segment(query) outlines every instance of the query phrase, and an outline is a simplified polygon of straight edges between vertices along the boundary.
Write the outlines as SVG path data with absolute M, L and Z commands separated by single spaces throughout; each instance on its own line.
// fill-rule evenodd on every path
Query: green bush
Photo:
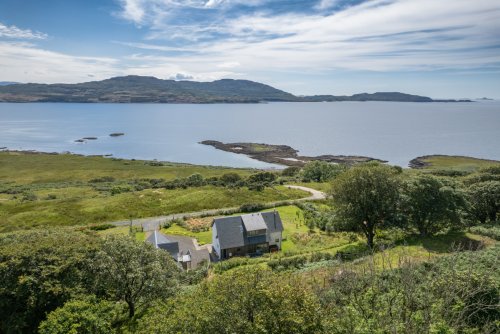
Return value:
M 244 204 L 240 206 L 240 211 L 244 213 L 247 213 L 260 211 L 265 209 L 268 207 L 264 204 L 260 203 L 247 203 L 249 204 Z
M 305 182 L 325 182 L 331 180 L 341 173 L 347 169 L 344 165 L 330 163 L 323 161 L 311 161 L 306 164 L 302 170 L 302 177 Z
M 500 226 L 476 226 L 470 228 L 470 232 L 481 235 L 489 237 L 496 240 L 500 241 Z

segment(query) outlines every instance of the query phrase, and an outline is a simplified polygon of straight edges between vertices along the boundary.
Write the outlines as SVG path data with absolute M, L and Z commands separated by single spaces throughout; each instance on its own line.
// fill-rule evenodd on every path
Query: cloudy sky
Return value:
M 488 97 L 500 98 L 500 1 L 496 0 L 42 0 L 0 0 L 0 81 L 33 82 L 82 82 L 129 74 L 150 75 L 165 79 L 210 81 L 222 78 L 248 79 L 263 82 L 296 94 L 346 94 L 381 91 L 400 91 L 439 98 Z

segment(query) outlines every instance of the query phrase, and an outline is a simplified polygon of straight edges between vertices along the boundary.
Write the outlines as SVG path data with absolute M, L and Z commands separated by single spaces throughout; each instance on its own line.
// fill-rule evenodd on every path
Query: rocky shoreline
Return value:
M 259 143 L 223 143 L 219 141 L 211 140 L 206 140 L 199 143 L 204 145 L 208 145 L 220 150 L 228 152 L 246 155 L 254 159 L 264 162 L 289 166 L 296 166 L 300 167 L 311 161 L 323 161 L 351 165 L 371 161 L 388 162 L 383 160 L 369 157 L 359 156 L 331 155 L 324 155 L 312 157 L 298 155 L 298 150 L 286 145 L 275 145 Z

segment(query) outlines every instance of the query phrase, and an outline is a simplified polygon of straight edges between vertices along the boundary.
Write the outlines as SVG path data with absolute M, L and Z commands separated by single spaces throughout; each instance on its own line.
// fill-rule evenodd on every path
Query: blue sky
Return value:
M 0 0 L 0 81 L 35 82 L 82 82 L 129 74 L 154 76 L 164 78 L 210 81 L 224 78 L 247 79 L 263 82 L 296 94 L 346 94 L 381 91 L 400 91 L 439 98 L 488 97 L 500 98 L 500 1 L 492 0 L 212 0 Z

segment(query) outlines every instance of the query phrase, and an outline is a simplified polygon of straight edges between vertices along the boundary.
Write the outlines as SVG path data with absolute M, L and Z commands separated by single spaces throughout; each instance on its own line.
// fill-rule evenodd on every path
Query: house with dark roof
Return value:
M 275 211 L 271 212 L 255 213 L 238 216 L 225 217 L 214 219 L 212 226 L 212 247 L 213 251 L 218 258 L 222 260 L 237 256 L 257 255 L 281 249 L 283 225 L 279 213 Z
M 179 266 L 186 270 L 195 268 L 202 263 L 206 263 L 210 262 L 210 255 L 207 248 L 197 246 L 193 241 L 192 238 L 181 236 L 175 236 L 171 235 L 167 236 L 158 231 L 155 230 L 146 238 L 146 242 L 151 243 L 156 248 L 161 249 L 169 253 Z

